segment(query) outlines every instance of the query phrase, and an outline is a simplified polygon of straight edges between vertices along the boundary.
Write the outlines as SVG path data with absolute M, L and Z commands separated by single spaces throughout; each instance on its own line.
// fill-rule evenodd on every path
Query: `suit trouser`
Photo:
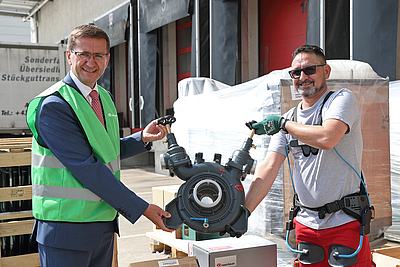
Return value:
M 296 243 L 301 242 L 307 242 L 321 246 L 325 250 L 324 260 L 318 263 L 305 265 L 300 263 L 300 266 L 311 267 L 328 267 L 332 266 L 328 262 L 328 255 L 329 247 L 334 244 L 338 244 L 347 246 L 356 249 L 358 248 L 360 239 L 359 230 L 360 223 L 357 221 L 353 221 L 337 227 L 319 230 L 312 229 L 301 224 L 295 218 L 294 222 L 296 231 Z M 371 254 L 368 236 L 364 236 L 363 239 L 362 248 L 357 255 L 357 263 L 350 266 L 363 267 L 371 267 Z
M 113 254 L 114 248 L 114 228 L 112 224 L 108 224 L 111 225 L 105 231 L 100 243 L 93 251 L 72 250 L 57 248 L 44 245 L 38 243 L 39 253 L 41 265 L 43 267 L 111 267 L 112 265 Z

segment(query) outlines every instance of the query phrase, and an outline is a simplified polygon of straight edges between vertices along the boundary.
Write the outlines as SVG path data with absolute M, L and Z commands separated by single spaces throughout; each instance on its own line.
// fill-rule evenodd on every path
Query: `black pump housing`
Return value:
M 165 225 L 169 228 L 177 229 L 184 223 L 196 231 L 205 233 L 232 232 L 239 236 L 247 231 L 247 219 L 250 213 L 243 206 L 245 198 L 245 193 L 241 181 L 245 179 L 246 175 L 252 172 L 255 167 L 255 161 L 249 156 L 249 151 L 252 146 L 252 138 L 247 138 L 241 149 L 236 150 L 225 165 L 221 165 L 221 154 L 215 154 L 214 158 L 214 162 L 205 162 L 202 153 L 197 153 L 194 165 L 191 161 L 184 148 L 178 145 L 173 133 L 167 134 L 168 150 L 165 154 L 161 155 L 161 164 L 163 168 L 168 168 L 171 176 L 176 175 L 185 182 L 180 187 L 178 191 L 177 197 L 167 204 L 165 208 L 172 216 L 169 218 L 164 218 Z

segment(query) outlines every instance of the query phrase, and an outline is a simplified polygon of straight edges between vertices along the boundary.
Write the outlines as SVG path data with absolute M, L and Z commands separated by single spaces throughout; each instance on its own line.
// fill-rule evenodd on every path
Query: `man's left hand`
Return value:
M 262 121 L 252 125 L 255 130 L 257 135 L 261 135 L 265 134 L 269 135 L 273 135 L 279 132 L 281 124 L 283 117 L 272 115 L 267 117 Z
M 158 206 L 153 204 L 149 204 L 148 209 L 147 207 L 146 211 L 142 214 L 146 217 L 157 226 L 163 230 L 163 231 L 170 232 L 174 231 L 174 229 L 167 228 L 164 223 L 163 219 L 164 217 L 169 218 L 171 217 L 171 214 L 166 211 L 165 211 Z
M 142 141 L 146 143 L 147 142 L 151 142 L 163 139 L 167 134 L 167 130 L 166 130 L 165 126 L 159 124 L 158 125 L 156 120 L 154 120 L 148 124 L 142 132 Z

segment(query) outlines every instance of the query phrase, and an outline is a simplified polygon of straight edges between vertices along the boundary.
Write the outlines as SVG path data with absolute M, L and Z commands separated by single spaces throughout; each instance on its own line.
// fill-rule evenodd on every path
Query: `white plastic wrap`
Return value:
M 193 163 L 196 152 L 203 152 L 205 161 L 213 161 L 215 152 L 222 155 L 222 164 L 224 165 L 232 155 L 235 150 L 240 148 L 251 132 L 245 125 L 246 121 L 254 120 L 259 121 L 269 115 L 280 115 L 279 82 L 281 78 L 290 78 L 286 70 L 274 72 L 243 84 L 221 90 L 216 90 L 215 81 L 206 78 L 186 79 L 180 83 L 180 88 L 190 84 L 202 84 L 213 88 L 204 88 L 204 94 L 182 96 L 175 102 L 174 107 L 176 122 L 171 126 L 179 146 L 184 146 Z M 264 236 L 268 233 L 274 232 L 274 228 L 281 229 L 283 225 L 283 211 L 282 178 L 280 175 L 276 180 L 266 200 L 262 202 L 249 219 L 249 232 Z M 267 151 L 269 140 L 269 136 L 255 136 L 253 140 L 257 148 L 250 151 L 251 157 L 259 162 L 263 160 Z M 249 174 L 243 184 L 246 192 L 252 178 Z
M 216 80 L 200 78 L 191 78 L 189 79 L 185 79 L 181 81 L 178 85 L 178 98 L 187 96 L 207 93 L 222 90 L 228 88 L 230 88 L 230 86 L 217 81 Z
M 359 61 L 353 60 L 327 60 L 327 64 L 331 66 L 332 70 L 330 77 L 330 79 L 380 79 L 381 77 L 375 73 L 371 66 L 367 63 Z
M 387 239 L 399 242 L 400 240 L 400 117 L 397 115 L 400 114 L 400 81 L 394 81 L 390 83 L 390 96 L 389 100 L 390 110 L 390 143 L 391 165 L 391 181 L 392 209 L 392 214 L 393 224 L 387 231 Z

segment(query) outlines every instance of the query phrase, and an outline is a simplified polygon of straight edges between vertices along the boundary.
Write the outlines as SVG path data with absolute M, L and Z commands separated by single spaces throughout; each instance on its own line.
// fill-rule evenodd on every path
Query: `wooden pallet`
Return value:
M 188 240 L 178 239 L 172 238 L 170 234 L 161 230 L 156 230 L 145 234 L 150 238 L 150 248 L 152 251 L 165 252 L 171 252 L 171 258 L 184 257 L 188 257 Z
M 27 166 L 31 165 L 31 149 L 32 137 L 27 138 L 8 138 L 0 139 L 0 167 L 6 167 Z M 17 235 L 31 234 L 34 222 L 32 211 L 21 211 L 17 212 L 12 212 L 0 213 L 0 221 L 5 220 L 10 220 L 12 221 L 0 223 L 0 237 L 14 236 Z M 36 267 L 40 266 L 39 254 L 35 253 L 6 257 L 1 258 L 1 250 L 0 253 L 0 267 Z M 32 188 L 31 184 L 26 186 L 21 186 L 0 188 L 0 202 L 26 200 L 32 199 Z M 117 238 L 115 235 L 114 246 L 114 253 L 112 267 L 118 267 L 117 250 Z M 17 221 L 17 219 L 23 219 L 30 218 L 29 220 Z
M 12 212 L 0 213 L 0 220 L 11 220 L 31 218 L 31 219 L 19 221 L 11 221 L 0 223 L 0 237 L 15 236 L 29 234 L 32 232 L 34 222 L 32 214 L 32 211 L 20 211 L 18 212 Z M 5 257 L 0 258 L 0 267 L 11 267 L 18 266 L 31 267 L 35 267 L 40 266 L 39 255 L 38 253 L 30 253 L 32 254 L 27 254 L 15 256 Z M 27 200 L 31 199 L 32 195 L 32 186 L 20 186 L 14 187 L 0 188 L 0 202 L 12 201 Z M 0 255 L 1 257 L 1 250 Z
M 27 166 L 31 165 L 31 149 L 32 137 L 26 138 L 6 138 L 0 139 L 0 167 L 6 167 Z M 0 237 L 15 236 L 29 234 L 32 232 L 34 220 L 33 221 L 32 211 L 20 211 L 18 212 L 10 212 L 0 213 L 0 221 L 7 220 L 9 221 L 7 222 L 0 223 Z M 30 184 L 25 186 L 21 186 L 0 188 L 0 202 L 27 200 L 32 199 L 32 187 Z M 0 267 L 12 267 L 16 266 L 33 267 L 40 266 L 39 255 L 38 253 L 27 254 L 0 258 Z M 27 219 L 25 220 L 17 221 L 20 219 Z
M 31 165 L 31 148 L 32 138 L 31 137 L 27 138 L 6 138 L 0 139 L 0 167 L 26 166 Z
M 0 221 L 5 220 L 14 220 L 24 218 L 32 218 L 32 219 L 20 221 L 12 221 L 0 223 L 0 237 L 12 236 L 28 234 L 31 234 L 34 222 L 32 211 L 21 211 L 17 212 L 12 212 L 0 213 Z M 39 253 L 33 253 L 21 255 L 0 258 L 0 263 L 0 267 L 36 267 L 40 266 Z M 0 188 L 0 202 L 10 201 L 27 200 L 32 199 L 32 185 L 28 186 L 22 186 L 14 187 Z M 117 248 L 117 237 L 115 233 L 114 244 L 114 253 L 112 267 L 118 267 Z M 1 257 L 1 249 L 0 251 L 0 257 Z

